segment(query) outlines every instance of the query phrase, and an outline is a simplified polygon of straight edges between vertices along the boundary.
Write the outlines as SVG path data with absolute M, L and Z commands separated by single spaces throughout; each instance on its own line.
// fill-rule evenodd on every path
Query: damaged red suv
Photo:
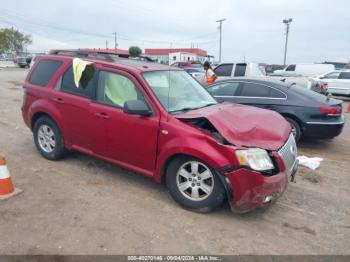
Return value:
M 68 150 L 75 150 L 104 160 L 153 178 L 157 182 L 165 182 L 173 199 L 185 208 L 203 212 L 213 210 L 225 201 L 229 202 L 232 210 L 243 212 L 269 204 L 281 195 L 287 186 L 288 178 L 295 175 L 297 164 L 296 156 L 297 150 L 290 126 L 280 115 L 274 112 L 253 107 L 228 103 L 218 104 L 212 96 L 186 72 L 179 69 L 158 64 L 113 57 L 96 53 L 54 51 L 39 58 L 29 73 L 24 84 L 24 102 L 22 110 L 25 123 L 32 130 L 35 144 L 39 152 L 47 159 L 54 160 L 62 158 Z M 78 88 L 74 83 L 72 63 L 74 56 L 92 63 L 83 71 Z

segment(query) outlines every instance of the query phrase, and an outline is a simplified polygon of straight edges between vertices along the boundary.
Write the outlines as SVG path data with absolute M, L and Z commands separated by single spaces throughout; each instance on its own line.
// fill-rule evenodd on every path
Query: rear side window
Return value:
M 231 76 L 233 65 L 234 64 L 222 64 L 215 68 L 215 70 L 214 70 L 216 75 L 219 76 Z
M 93 91 L 95 75 L 95 70 L 93 66 L 87 66 L 83 73 L 82 72 L 82 76 L 80 80 L 79 87 L 76 87 L 74 82 L 73 69 L 71 65 L 64 74 L 62 78 L 61 86 L 61 90 L 66 91 L 64 92 L 72 93 L 77 95 L 86 97 L 91 98 Z
M 245 76 L 246 68 L 246 64 L 236 64 L 234 75 L 235 77 L 244 76 Z
M 29 82 L 34 85 L 42 86 L 46 86 L 49 82 L 52 77 L 58 69 L 62 64 L 62 61 L 54 60 L 41 60 L 32 73 Z
M 208 88 L 208 91 L 214 96 L 234 96 L 239 85 L 239 83 L 235 82 L 228 82 L 230 83 L 226 83 L 218 84 L 214 86 Z
M 286 71 L 295 71 L 296 65 L 289 65 L 286 69 Z
M 338 79 L 340 72 L 334 72 L 330 73 L 324 76 L 322 79 Z
M 275 98 L 286 98 L 285 94 L 275 89 L 271 88 L 270 91 L 270 97 Z
M 250 97 L 269 97 L 270 95 L 270 88 L 264 85 L 257 84 L 253 83 L 244 83 L 243 86 L 241 93 L 241 96 Z
M 341 74 L 340 72 L 339 79 L 350 79 L 350 72 L 342 72 Z

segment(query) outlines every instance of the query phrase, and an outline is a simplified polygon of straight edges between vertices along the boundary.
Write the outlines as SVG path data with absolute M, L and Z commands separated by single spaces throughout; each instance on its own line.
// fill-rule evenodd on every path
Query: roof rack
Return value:
M 142 56 L 132 57 L 128 54 L 121 54 L 106 52 L 95 50 L 89 50 L 77 49 L 75 50 L 55 49 L 49 51 L 50 56 L 51 55 L 60 55 L 73 57 L 77 57 L 88 58 L 106 61 L 109 62 L 116 62 L 117 57 L 118 58 L 125 58 L 129 59 L 145 61 L 149 62 L 153 62 L 155 61 L 146 56 Z

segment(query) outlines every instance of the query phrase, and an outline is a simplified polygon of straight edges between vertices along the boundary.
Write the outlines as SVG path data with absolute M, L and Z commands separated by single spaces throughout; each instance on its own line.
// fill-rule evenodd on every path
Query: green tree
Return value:
M 30 35 L 26 35 L 13 28 L 2 28 L 4 29 L 0 29 L 0 53 L 7 52 L 13 52 L 18 53 L 23 51 L 26 45 L 31 44 L 32 40 Z
M 130 46 L 128 52 L 129 50 L 129 54 L 132 56 L 137 57 L 135 56 L 140 56 L 142 52 L 142 49 L 137 46 Z

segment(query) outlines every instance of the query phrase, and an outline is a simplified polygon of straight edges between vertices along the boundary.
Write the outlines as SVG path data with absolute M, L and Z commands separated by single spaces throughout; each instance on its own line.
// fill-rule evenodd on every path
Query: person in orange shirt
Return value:
M 211 64 L 207 61 L 205 61 L 203 65 L 205 72 L 205 85 L 209 85 L 213 83 L 214 83 L 217 78 L 217 77 L 215 73 L 210 65 Z

